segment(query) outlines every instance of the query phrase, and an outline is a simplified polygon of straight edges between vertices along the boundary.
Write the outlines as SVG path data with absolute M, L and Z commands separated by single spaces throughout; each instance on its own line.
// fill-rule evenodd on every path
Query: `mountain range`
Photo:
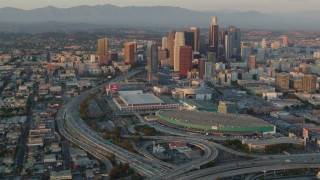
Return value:
M 209 28 L 212 16 L 217 16 L 220 27 L 226 27 L 230 25 L 234 25 L 241 28 L 264 29 L 270 29 L 281 30 L 286 29 L 303 30 L 310 29 L 312 30 L 320 28 L 319 21 L 320 11 L 299 12 L 295 12 L 284 14 L 272 14 L 262 13 L 255 11 L 227 10 L 203 11 L 197 11 L 176 7 L 165 6 L 139 7 L 134 6 L 124 7 L 119 7 L 107 4 L 108 5 L 88 6 L 80 6 L 68 8 L 59 8 L 51 6 L 29 10 L 25 10 L 7 7 L 0 9 L 0 31 L 40 31 L 75 30 L 80 30 L 107 27 L 118 27 L 139 28 L 143 27 L 166 28 L 180 28 L 194 26 Z

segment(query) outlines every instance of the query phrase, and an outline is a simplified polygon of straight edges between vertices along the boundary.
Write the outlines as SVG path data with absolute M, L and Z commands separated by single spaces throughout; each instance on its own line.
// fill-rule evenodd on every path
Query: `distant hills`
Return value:
M 214 15 L 218 17 L 219 24 L 223 27 L 230 25 L 234 25 L 241 28 L 270 29 L 275 29 L 279 30 L 286 29 L 316 29 L 320 28 L 318 21 L 320 16 L 320 11 L 315 11 L 286 14 L 267 14 L 254 11 L 222 10 L 201 12 L 177 7 L 164 6 L 144 7 L 137 7 L 133 6 L 127 7 L 119 7 L 107 4 L 108 5 L 88 6 L 80 6 L 68 8 L 58 8 L 50 6 L 31 10 L 25 10 L 14 8 L 4 8 L 0 9 L 0 31 L 40 31 L 79 30 L 107 27 L 126 27 L 130 28 L 149 27 L 178 28 L 194 26 L 198 26 L 208 28 L 210 24 L 211 18 Z

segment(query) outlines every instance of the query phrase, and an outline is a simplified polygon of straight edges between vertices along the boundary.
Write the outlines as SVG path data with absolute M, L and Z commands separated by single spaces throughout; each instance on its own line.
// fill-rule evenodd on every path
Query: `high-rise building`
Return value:
M 175 38 L 174 49 L 174 71 L 179 71 L 179 66 L 180 68 L 179 64 L 180 60 L 179 61 L 180 53 L 180 46 L 185 46 L 185 36 L 184 38 L 185 33 L 183 32 L 176 32 Z
M 242 46 L 241 51 L 241 59 L 244 61 L 248 62 L 249 60 L 250 55 L 251 57 L 251 47 L 247 46 Z
M 108 39 L 106 38 L 101 38 L 103 39 L 98 39 L 98 59 L 99 65 L 107 65 L 108 63 Z
M 207 46 L 206 35 L 202 34 L 200 36 L 200 49 L 199 50 L 201 54 L 204 54 L 207 50 Z
M 317 76 L 315 75 L 307 74 L 309 75 L 305 75 L 302 79 L 302 90 L 305 92 L 311 93 L 316 91 Z
M 282 37 L 282 46 L 287 47 L 288 47 L 288 37 L 286 35 L 282 35 L 281 39 Z
M 226 59 L 230 59 L 234 54 L 233 45 L 234 47 L 234 40 L 233 35 L 225 35 L 225 57 Z
M 162 37 L 162 50 L 168 49 L 168 38 L 166 37 Z
M 206 81 L 210 81 L 212 78 L 214 74 L 214 64 L 211 62 L 205 62 L 205 71 L 204 80 Z
M 164 50 L 158 50 L 158 58 L 159 64 L 161 61 L 162 60 L 167 58 L 168 50 L 166 49 Z
M 196 27 L 191 27 L 190 29 L 194 34 L 194 49 L 192 50 L 196 51 L 200 51 L 200 28 Z
M 248 68 L 251 69 L 255 69 L 256 67 L 256 56 L 255 55 L 251 55 L 249 59 Z
M 199 78 L 203 78 L 205 73 L 205 64 L 207 61 L 207 59 L 205 58 L 200 58 L 198 62 L 198 66 Z
M 148 82 L 153 84 L 157 84 L 158 80 L 158 49 L 157 44 L 156 44 L 151 41 L 149 41 L 147 45 L 147 53 L 146 51 L 147 62 L 148 80 Z
M 192 64 L 192 47 L 190 46 L 180 46 L 179 55 L 179 74 L 182 76 L 187 77 L 188 72 L 192 70 L 193 65 Z
M 226 40 L 226 35 L 228 35 L 228 31 L 224 30 L 221 30 L 220 33 L 220 40 L 219 41 L 223 48 L 223 51 L 221 55 L 220 53 L 220 56 L 223 55 L 227 56 L 226 55 L 226 42 L 225 44 Z
M 124 48 L 125 52 L 124 53 L 124 59 L 126 64 L 128 64 L 133 65 L 135 62 L 135 58 L 136 54 L 135 49 L 136 51 L 136 43 L 131 42 L 127 42 L 126 44 L 125 42 Z
M 288 73 L 280 73 L 276 75 L 276 81 L 277 87 L 278 85 L 281 89 L 285 90 L 288 90 L 289 89 L 290 81 L 290 74 Z
M 185 31 L 184 33 L 185 41 L 185 45 L 187 46 L 191 46 L 192 48 L 192 50 L 194 50 L 194 46 L 195 42 L 194 41 L 195 37 L 193 36 L 195 36 L 194 32 L 190 31 Z
M 267 48 L 267 43 L 265 38 L 263 38 L 261 44 L 261 48 L 265 48 L 263 49 Z
M 170 66 L 174 67 L 174 54 L 175 38 L 175 33 L 176 33 L 174 29 L 173 31 L 169 31 L 168 37 L 168 41 L 169 55 Z
M 208 52 L 207 54 L 207 58 L 208 62 L 212 62 L 214 65 L 216 62 L 216 57 L 214 52 Z
M 266 53 L 266 49 L 262 48 L 258 48 L 257 52 L 257 56 L 256 59 L 257 57 L 257 62 L 264 62 L 265 60 Z
M 112 52 L 111 50 L 110 60 L 113 61 L 118 61 L 118 55 L 117 51 L 113 50 Z
M 241 44 L 241 31 L 240 29 L 235 27 L 236 26 L 229 26 L 228 30 L 228 34 L 229 38 L 233 38 L 232 40 L 233 44 L 232 42 L 232 47 L 234 55 L 240 55 L 241 47 L 240 42 Z
M 213 16 L 212 19 L 210 28 L 209 33 L 209 47 L 213 47 L 214 49 L 215 54 L 216 52 L 216 57 L 220 56 L 219 55 L 218 53 L 219 43 L 219 28 L 218 21 L 216 16 Z

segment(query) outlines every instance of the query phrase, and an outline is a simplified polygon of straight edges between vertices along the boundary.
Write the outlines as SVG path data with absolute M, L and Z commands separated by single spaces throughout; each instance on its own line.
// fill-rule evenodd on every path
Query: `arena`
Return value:
M 177 109 L 181 106 L 176 102 L 167 97 L 163 96 L 158 97 L 153 94 L 149 93 L 144 93 L 140 90 L 138 91 L 119 91 L 118 93 L 119 95 L 114 97 L 112 102 L 116 105 L 118 110 L 123 111 L 146 111 L 151 110 L 170 109 Z
M 156 115 L 160 122 L 177 128 L 190 130 L 191 131 L 204 132 L 216 134 L 252 134 L 257 133 L 261 134 L 274 133 L 276 132 L 276 127 L 260 119 L 251 116 L 236 114 L 224 114 L 212 112 L 197 111 L 175 110 L 166 110 L 157 112 Z

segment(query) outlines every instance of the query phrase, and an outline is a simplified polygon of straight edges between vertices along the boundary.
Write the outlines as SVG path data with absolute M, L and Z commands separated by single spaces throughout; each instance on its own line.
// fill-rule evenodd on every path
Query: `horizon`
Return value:
M 83 6 L 100 6 L 109 5 L 121 7 L 144 7 L 165 6 L 178 7 L 196 11 L 206 12 L 207 11 L 219 11 L 223 10 L 228 11 L 238 11 L 242 12 L 247 11 L 255 11 L 263 13 L 276 13 L 281 14 L 297 12 L 319 10 L 320 1 L 314 0 L 307 0 L 303 1 L 297 0 L 282 0 L 275 2 L 265 1 L 255 2 L 255 0 L 240 0 L 235 3 L 231 0 L 227 0 L 223 2 L 220 2 L 216 0 L 209 2 L 204 2 L 207 0 L 198 0 L 197 3 L 192 2 L 192 0 L 184 0 L 183 6 L 179 1 L 174 1 L 164 0 L 159 3 L 159 1 L 153 2 L 155 1 L 150 2 L 145 0 L 137 0 L 133 2 L 129 0 L 125 0 L 120 2 L 115 0 L 110 0 L 106 1 L 102 0 L 95 0 L 88 3 L 83 0 L 71 0 L 67 2 L 63 2 L 62 0 L 57 0 L 53 2 L 33 0 L 28 0 L 28 2 L 19 0 L 5 0 L 0 4 L 0 9 L 5 8 L 15 8 L 25 10 L 30 10 L 49 7 L 53 7 L 66 9 L 74 7 Z M 313 9 L 310 9 L 310 6 L 306 5 L 307 4 L 312 5 Z M 208 6 L 210 6 L 214 8 L 207 8 Z

